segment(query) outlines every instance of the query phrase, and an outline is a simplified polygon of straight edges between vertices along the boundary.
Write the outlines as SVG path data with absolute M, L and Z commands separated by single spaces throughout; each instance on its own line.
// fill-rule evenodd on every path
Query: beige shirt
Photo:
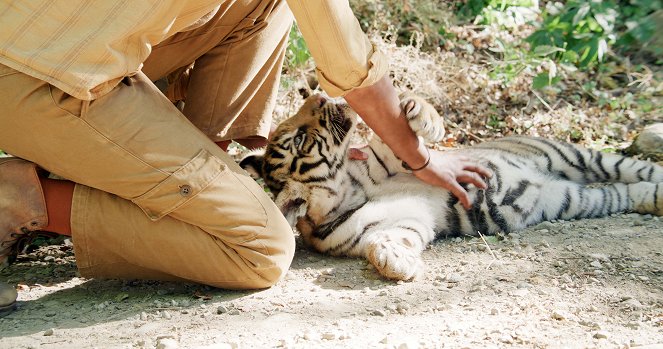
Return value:
M 152 47 L 175 33 L 201 25 L 209 14 L 218 8 L 220 0 L 59 0 L 0 1 L 0 63 L 49 83 L 79 99 L 92 100 L 112 90 L 123 77 L 136 74 L 150 53 Z M 287 0 L 315 60 L 320 84 L 330 96 L 341 96 L 355 88 L 372 85 L 387 72 L 386 58 L 375 49 L 361 29 L 346 0 Z

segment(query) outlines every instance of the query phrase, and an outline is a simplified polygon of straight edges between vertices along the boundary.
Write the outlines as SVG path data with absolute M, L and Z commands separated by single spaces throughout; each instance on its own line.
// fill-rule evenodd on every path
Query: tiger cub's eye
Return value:
M 295 147 L 299 148 L 302 143 L 303 139 L 303 136 L 300 134 L 299 134 L 295 136 L 293 140 L 293 143 Z

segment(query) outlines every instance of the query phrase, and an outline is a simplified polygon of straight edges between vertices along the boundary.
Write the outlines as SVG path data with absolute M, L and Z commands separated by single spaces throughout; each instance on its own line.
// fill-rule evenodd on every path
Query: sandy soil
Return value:
M 0 348 L 389 348 L 663 348 L 663 218 L 628 214 L 602 219 L 547 223 L 501 239 L 456 238 L 437 242 L 423 254 L 428 268 L 417 281 L 396 283 L 384 280 L 363 260 L 334 258 L 299 249 L 288 275 L 272 289 L 249 292 L 226 291 L 195 285 L 144 281 L 88 280 L 77 276 L 71 244 L 45 246 L 20 258 L 18 262 L 0 273 L 1 280 L 19 284 L 19 310 L 0 320 Z

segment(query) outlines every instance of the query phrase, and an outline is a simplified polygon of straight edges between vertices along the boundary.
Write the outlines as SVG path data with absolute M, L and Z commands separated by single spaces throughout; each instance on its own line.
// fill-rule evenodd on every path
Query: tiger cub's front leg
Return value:
M 400 95 L 400 106 L 409 122 L 410 126 L 418 136 L 423 138 L 427 142 L 433 143 L 441 141 L 445 135 L 444 122 L 442 118 L 433 106 L 425 100 L 411 92 L 405 92 Z
M 366 253 L 366 257 L 381 275 L 387 278 L 395 280 L 410 280 L 416 277 L 423 270 L 423 263 L 421 258 L 421 254 L 430 237 L 434 235 L 431 229 L 420 223 L 412 220 L 407 221 L 403 221 L 393 225 L 385 226 L 374 232 L 367 238 Z

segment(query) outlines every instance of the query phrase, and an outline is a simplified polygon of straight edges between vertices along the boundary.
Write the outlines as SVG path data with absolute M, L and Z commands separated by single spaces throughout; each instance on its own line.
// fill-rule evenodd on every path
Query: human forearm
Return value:
M 421 145 L 402 112 L 399 98 L 388 77 L 384 77 L 375 84 L 367 88 L 355 89 L 346 95 L 346 99 L 351 106 L 400 159 L 406 162 L 413 169 L 413 174 L 420 179 L 432 185 L 442 187 L 448 190 L 457 197 L 465 208 L 469 209 L 471 205 L 471 199 L 467 191 L 459 183 L 469 183 L 485 190 L 487 186 L 483 178 L 492 176 L 490 170 L 478 164 L 475 160 L 449 152 L 429 151 L 423 143 Z
M 402 114 L 399 97 L 388 76 L 385 76 L 375 84 L 368 87 L 354 90 L 348 93 L 345 98 L 348 103 L 362 118 L 367 125 L 390 147 L 396 156 L 407 163 L 412 168 L 420 168 L 425 164 L 428 158 L 428 153 L 424 144 L 420 144 L 415 134 L 410 127 L 407 120 Z

